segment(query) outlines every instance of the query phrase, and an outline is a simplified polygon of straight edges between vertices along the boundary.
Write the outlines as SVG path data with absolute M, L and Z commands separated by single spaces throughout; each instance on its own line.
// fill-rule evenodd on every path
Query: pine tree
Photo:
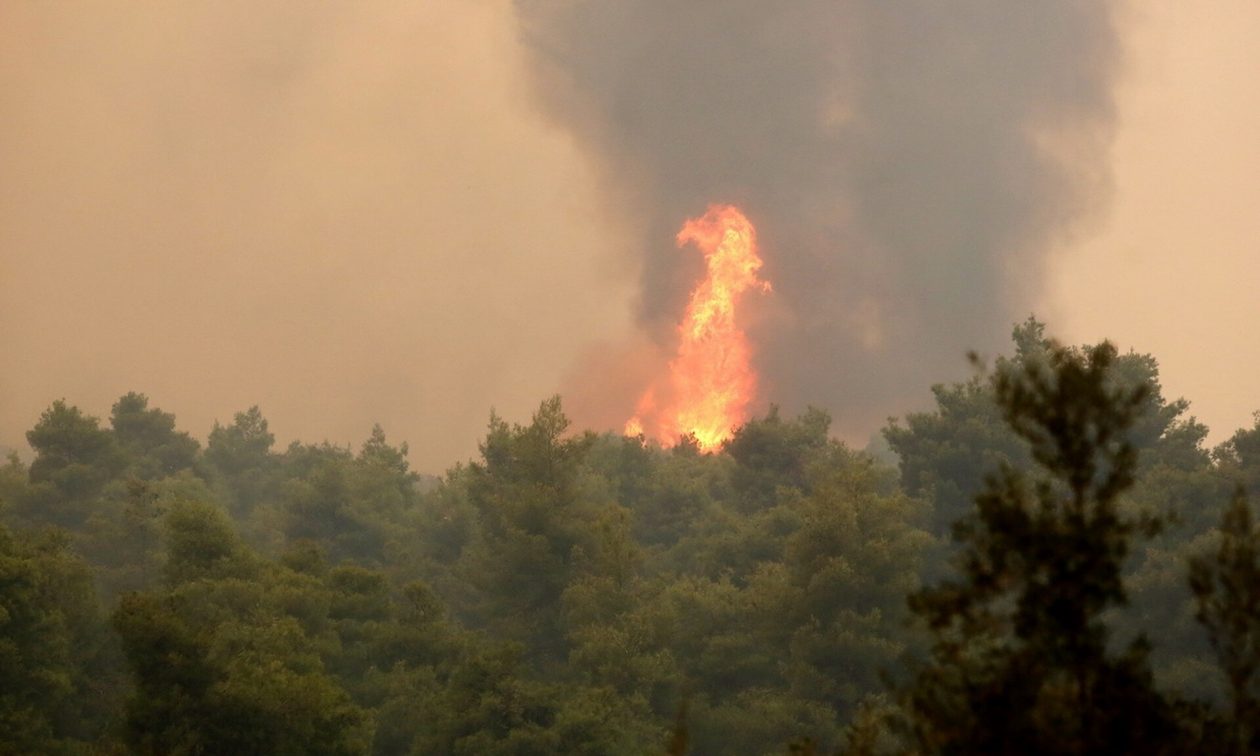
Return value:
M 1030 476 L 1007 464 L 989 478 L 976 500 L 976 512 L 955 526 L 961 576 L 911 596 L 911 607 L 933 634 L 932 656 L 905 692 L 909 723 L 919 748 L 930 753 L 1121 754 L 1166 752 L 1176 748 L 1177 732 L 1171 706 L 1153 689 L 1146 659 L 1147 643 L 1139 637 L 1119 656 L 1111 654 L 1102 613 L 1127 601 L 1120 573 L 1132 536 L 1156 529 L 1153 518 L 1125 516 L 1118 505 L 1121 494 L 1132 485 L 1137 461 L 1129 433 L 1142 414 L 1149 386 L 1119 381 L 1113 369 L 1116 350 L 1108 343 L 1080 350 L 1051 345 L 1042 358 L 999 366 L 991 381 L 1005 422 L 1028 444 L 1038 473 Z

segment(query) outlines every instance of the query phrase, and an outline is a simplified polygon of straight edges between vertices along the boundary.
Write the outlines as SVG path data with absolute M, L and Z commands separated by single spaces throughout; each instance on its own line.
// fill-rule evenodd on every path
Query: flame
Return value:
M 746 289 L 770 290 L 770 285 L 756 275 L 763 264 L 757 252 L 755 228 L 739 209 L 728 205 L 712 205 L 704 216 L 687 220 L 675 239 L 680 247 L 691 242 L 704 254 L 708 274 L 692 292 L 679 328 L 678 354 L 670 362 L 667 380 L 659 380 L 642 394 L 633 417 L 625 424 L 625 435 L 644 435 L 670 445 L 686 434 L 693 435 L 702 451 L 716 450 L 747 417 L 747 408 L 756 393 L 757 377 L 751 365 L 751 351 L 745 334 L 736 320 L 736 304 Z

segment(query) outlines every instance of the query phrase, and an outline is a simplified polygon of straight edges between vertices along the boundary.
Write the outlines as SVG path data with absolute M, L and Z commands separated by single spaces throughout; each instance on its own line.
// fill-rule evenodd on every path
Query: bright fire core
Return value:
M 707 275 L 692 292 L 678 330 L 679 339 L 676 357 L 670 361 L 668 374 L 646 389 L 624 431 L 628 435 L 643 435 L 669 445 L 686 435 L 693 435 L 702 451 L 717 449 L 747 417 L 747 409 L 756 392 L 757 376 L 751 365 L 751 352 L 746 335 L 736 320 L 736 306 L 742 294 L 749 289 L 768 291 L 771 285 L 757 276 L 763 263 L 757 252 L 755 228 L 739 209 L 728 205 L 714 205 L 701 217 L 687 220 L 676 237 L 679 247 L 691 242 L 704 254 Z

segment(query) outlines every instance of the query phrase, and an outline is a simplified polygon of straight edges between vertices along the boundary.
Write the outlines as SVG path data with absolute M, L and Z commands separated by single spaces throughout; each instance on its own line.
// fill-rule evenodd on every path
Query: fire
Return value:
M 756 393 L 757 377 L 751 365 L 751 352 L 746 335 L 736 320 L 736 306 L 742 294 L 749 289 L 770 291 L 770 284 L 757 276 L 763 263 L 757 252 L 755 228 L 739 209 L 728 205 L 714 205 L 701 217 L 687 220 L 675 239 L 680 247 L 692 242 L 704 255 L 708 273 L 691 293 L 680 328 L 677 355 L 670 361 L 668 376 L 646 389 L 624 431 L 628 435 L 645 435 L 667 444 L 676 442 L 681 435 L 692 434 L 705 452 L 719 447 L 747 417 L 747 408 Z

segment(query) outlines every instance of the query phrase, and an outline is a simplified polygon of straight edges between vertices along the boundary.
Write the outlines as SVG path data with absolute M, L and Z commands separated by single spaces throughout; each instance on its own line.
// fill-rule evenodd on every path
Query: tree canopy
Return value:
M 510 423 L 492 413 L 477 456 L 434 478 L 413 471 L 406 446 L 373 425 L 358 446 L 294 442 L 281 448 L 258 406 L 211 427 L 204 446 L 140 392 L 119 397 L 105 423 L 64 400 L 54 401 L 28 434 L 31 462 L 10 455 L 0 477 L 0 752 L 600 754 L 681 753 L 1063 753 L 1256 752 L 1260 673 L 1260 543 L 1247 501 L 1260 490 L 1260 419 L 1211 450 L 1186 401 L 1164 397 L 1155 358 L 1102 345 L 1061 346 L 1031 319 L 1014 329 L 1013 350 L 963 383 L 934 387 L 934 407 L 891 422 L 885 432 L 891 455 L 875 457 L 835 440 L 827 412 L 811 408 L 793 417 L 775 407 L 741 425 L 720 450 L 707 454 L 685 439 L 674 447 L 572 428 L 558 396 L 543 401 L 527 423 Z

